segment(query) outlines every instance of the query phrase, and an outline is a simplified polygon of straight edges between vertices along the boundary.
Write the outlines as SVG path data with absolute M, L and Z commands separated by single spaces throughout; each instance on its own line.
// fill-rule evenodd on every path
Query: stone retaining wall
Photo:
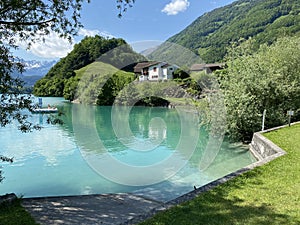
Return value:
M 268 139 L 261 134 L 264 132 L 260 132 L 258 133 L 254 133 L 251 144 L 250 145 L 250 150 L 254 157 L 259 161 L 261 161 L 267 159 L 267 158 L 275 155 L 278 157 L 286 153 L 284 151 Z
M 286 152 L 280 148 L 271 141 L 261 134 L 265 133 L 279 129 L 289 126 L 287 125 L 286 125 L 278 127 L 259 132 L 255 133 L 254 134 L 250 145 L 249 148 L 254 157 L 257 159 L 259 164 L 261 165 L 270 161 L 285 154 L 286 154 Z M 297 123 L 292 123 L 291 125 L 299 124 L 300 122 L 295 122 Z

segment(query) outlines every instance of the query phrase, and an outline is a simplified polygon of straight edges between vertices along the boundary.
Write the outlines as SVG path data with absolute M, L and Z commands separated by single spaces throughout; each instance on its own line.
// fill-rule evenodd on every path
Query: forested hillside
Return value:
M 34 95 L 39 96 L 63 96 L 67 91 L 64 89 L 75 85 L 76 70 L 80 69 L 92 63 L 101 58 L 101 61 L 112 65 L 118 68 L 130 71 L 132 66 L 132 62 L 137 62 L 145 60 L 145 58 L 139 54 L 135 53 L 129 45 L 122 39 L 113 38 L 109 39 L 97 35 L 94 37 L 86 37 L 79 43 L 75 45 L 73 50 L 65 57 L 61 59 L 58 63 L 54 65 L 46 75 L 46 76 L 37 82 L 34 87 Z M 101 57 L 105 53 L 107 57 Z M 74 85 L 71 81 L 75 81 Z
M 214 10 L 201 16 L 185 29 L 176 35 L 168 39 L 167 42 L 172 42 L 183 46 L 199 54 L 202 59 L 207 62 L 217 62 L 222 61 L 231 43 L 243 39 L 254 38 L 257 42 L 257 50 L 259 45 L 264 43 L 271 44 L 279 37 L 288 36 L 293 36 L 300 31 L 300 0 L 239 0 L 227 6 L 220 8 Z M 152 54 L 159 55 L 166 50 L 162 47 Z

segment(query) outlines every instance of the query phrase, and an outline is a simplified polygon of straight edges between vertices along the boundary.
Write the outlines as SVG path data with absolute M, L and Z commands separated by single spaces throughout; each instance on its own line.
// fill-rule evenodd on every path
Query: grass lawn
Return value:
M 265 134 L 264 135 L 287 152 L 287 154 L 271 162 L 233 179 L 226 183 L 219 186 L 212 190 L 202 194 L 190 201 L 172 208 L 155 216 L 140 225 L 154 224 L 159 225 L 171 225 L 202 224 L 220 224 L 224 225 L 231 224 L 275 225 L 296 224 L 300 225 L 300 124 L 285 128 Z

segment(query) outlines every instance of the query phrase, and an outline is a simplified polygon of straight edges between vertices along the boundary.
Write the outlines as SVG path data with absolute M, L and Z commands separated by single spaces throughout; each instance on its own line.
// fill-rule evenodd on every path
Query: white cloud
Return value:
M 100 31 L 98 30 L 89 30 L 82 28 L 78 31 L 79 36 L 80 35 L 85 36 L 92 36 L 99 35 Z
M 26 51 L 36 56 L 47 59 L 55 59 L 65 57 L 68 53 L 72 51 L 73 47 L 77 40 L 72 39 L 72 43 L 71 43 L 66 39 L 59 37 L 58 33 L 52 32 L 48 35 L 44 37 L 45 41 L 40 40 L 33 43 L 32 44 L 30 48 L 30 49 Z M 93 30 L 83 29 L 84 28 L 80 29 L 78 33 L 79 37 L 79 41 L 81 40 L 83 36 L 93 36 L 98 35 L 109 38 L 111 38 L 114 36 L 106 32 L 102 32 L 98 30 Z M 19 41 L 18 46 L 23 49 L 27 49 L 28 44 L 24 42 L 20 42 Z
M 172 0 L 171 2 L 164 7 L 164 9 L 162 9 L 162 12 L 166 13 L 168 15 L 175 15 L 186 10 L 189 7 L 190 3 L 188 0 Z
M 44 44 L 43 42 L 37 43 L 32 45 L 31 50 L 32 53 L 38 56 L 46 58 L 58 58 L 65 57 L 73 48 L 73 43 L 71 43 L 66 39 L 60 38 L 56 33 L 52 33 L 46 37 Z
M 43 58 L 51 59 L 65 57 L 73 48 L 74 42 L 73 40 L 71 44 L 67 39 L 62 38 L 56 33 L 53 32 L 48 35 L 44 37 L 44 41 L 40 40 L 33 43 L 30 47 L 29 52 L 36 56 Z M 21 42 L 17 44 L 23 49 L 27 49 L 27 43 L 23 42 Z
M 94 30 L 90 30 L 82 28 L 81 28 L 78 33 L 79 35 L 86 36 L 92 36 L 99 35 L 105 37 L 111 38 L 114 37 L 113 35 L 108 32 L 104 31 Z

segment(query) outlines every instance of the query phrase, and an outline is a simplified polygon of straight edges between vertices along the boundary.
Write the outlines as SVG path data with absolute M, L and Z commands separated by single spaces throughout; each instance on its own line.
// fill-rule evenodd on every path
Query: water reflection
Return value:
M 233 146 L 224 142 L 218 155 L 209 168 L 204 171 L 200 172 L 198 167 L 208 140 L 208 134 L 198 126 L 198 118 L 196 114 L 174 109 L 137 107 L 131 108 L 122 107 L 118 108 L 76 105 L 68 103 L 58 103 L 53 102 L 63 113 L 64 125 L 53 125 L 47 124 L 47 115 L 33 115 L 32 121 L 43 126 L 43 130 L 25 134 L 17 131 L 14 124 L 0 130 L 0 144 L 1 154 L 14 158 L 15 162 L 10 165 L 5 165 L 4 170 L 6 178 L 0 186 L 0 194 L 13 191 L 28 196 L 72 195 L 81 194 L 124 192 L 133 192 L 162 200 L 169 200 L 188 191 L 192 190 L 194 185 L 200 186 L 251 163 L 252 159 L 241 146 Z M 101 176 L 93 171 L 91 167 L 96 171 L 104 172 Z M 158 184 L 158 180 L 166 180 Z M 124 177 L 120 183 L 120 177 Z
M 22 133 L 18 131 L 15 124 L 10 125 L 4 128 L 0 128 L 0 138 L 1 154 L 10 157 L 14 157 L 14 162 L 12 165 L 17 165 L 22 162 L 29 158 L 39 156 L 45 159 L 46 164 L 57 164 L 59 156 L 65 156 L 69 155 L 73 153 L 76 146 L 73 141 L 69 134 L 60 129 L 50 126 L 44 121 L 44 117 L 40 115 L 36 115 L 32 120 L 38 121 L 44 128 L 39 131 L 35 131 L 28 133 Z

